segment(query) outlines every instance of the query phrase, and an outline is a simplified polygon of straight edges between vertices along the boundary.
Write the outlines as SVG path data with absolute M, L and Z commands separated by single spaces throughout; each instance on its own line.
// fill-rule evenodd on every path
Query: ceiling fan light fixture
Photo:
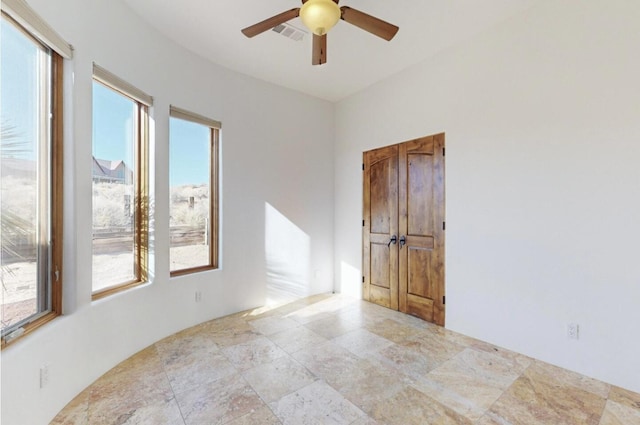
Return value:
M 302 21 L 309 30 L 315 34 L 321 36 L 327 33 L 340 19 L 341 15 L 341 11 L 338 5 L 332 0 L 308 0 L 301 6 L 299 15 Z

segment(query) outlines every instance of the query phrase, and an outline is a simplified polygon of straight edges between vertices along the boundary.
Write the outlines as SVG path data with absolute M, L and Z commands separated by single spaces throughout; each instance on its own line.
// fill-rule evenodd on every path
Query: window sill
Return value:
M 57 312 L 52 311 L 27 324 L 22 327 L 25 331 L 21 335 L 14 338 L 7 342 L 4 337 L 2 338 L 1 347 L 2 350 L 20 340 L 37 329 L 61 315 Z

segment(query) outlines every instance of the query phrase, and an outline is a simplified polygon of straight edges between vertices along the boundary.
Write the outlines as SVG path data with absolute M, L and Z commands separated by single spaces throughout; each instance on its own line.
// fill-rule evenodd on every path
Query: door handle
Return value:
M 389 248 L 392 243 L 395 244 L 397 240 L 397 239 L 396 235 L 393 235 L 390 240 L 388 244 L 388 246 Z
M 406 239 L 404 235 L 403 234 L 400 238 L 400 248 L 401 250 L 402 246 L 406 244 Z

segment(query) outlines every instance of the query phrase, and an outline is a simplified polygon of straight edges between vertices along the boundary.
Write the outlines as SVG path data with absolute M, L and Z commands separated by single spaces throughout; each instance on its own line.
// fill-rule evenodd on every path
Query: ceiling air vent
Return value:
M 276 26 L 272 30 L 282 35 L 295 41 L 301 41 L 307 33 L 306 31 L 302 30 L 291 25 L 287 23 L 283 23 Z

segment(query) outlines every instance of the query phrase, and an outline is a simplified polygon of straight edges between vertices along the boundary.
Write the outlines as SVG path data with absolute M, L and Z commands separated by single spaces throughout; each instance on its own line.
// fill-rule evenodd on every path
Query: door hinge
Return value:
M 442 299 L 442 303 L 443 305 L 446 304 L 446 296 L 443 296 Z
M 365 220 L 362 220 L 362 225 L 364 228 L 365 224 Z
M 443 221 L 442 228 L 443 231 L 446 230 L 446 222 Z
M 443 156 L 445 156 L 445 149 L 443 146 L 442 151 Z
M 362 170 L 365 170 L 365 165 L 363 162 L 362 166 Z
M 365 278 L 366 277 L 362 276 L 362 283 L 365 283 Z

